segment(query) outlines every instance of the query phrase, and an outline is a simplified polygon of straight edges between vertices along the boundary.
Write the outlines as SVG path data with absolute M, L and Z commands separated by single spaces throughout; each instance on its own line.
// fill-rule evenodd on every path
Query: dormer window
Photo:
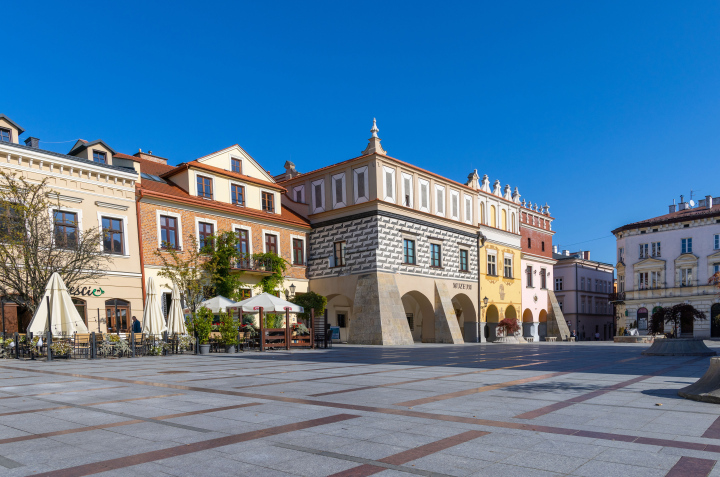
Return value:
M 232 172 L 238 173 L 242 173 L 242 164 L 240 159 L 231 158 L 231 168 Z
M 212 179 L 208 177 L 201 176 L 197 175 L 197 196 L 205 198 L 212 199 Z
M 93 150 L 93 162 L 104 164 L 107 164 L 106 152 L 98 151 Z
M 262 192 L 262 210 L 266 212 L 274 213 L 274 194 L 267 192 Z
M 3 128 L 0 128 L 0 142 L 11 142 L 11 130 Z
M 231 198 L 234 205 L 240 206 L 244 206 L 244 187 L 237 185 L 231 185 Z

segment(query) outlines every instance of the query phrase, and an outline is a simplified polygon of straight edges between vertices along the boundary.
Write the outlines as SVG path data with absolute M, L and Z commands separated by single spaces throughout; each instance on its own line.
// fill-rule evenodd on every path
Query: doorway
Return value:
M 117 299 L 107 300 L 105 304 L 106 306 L 106 323 L 108 332 L 128 332 L 128 321 L 130 314 L 130 305 L 128 301 Z
M 712 305 L 711 310 L 711 338 L 720 338 L 720 304 L 716 304 Z

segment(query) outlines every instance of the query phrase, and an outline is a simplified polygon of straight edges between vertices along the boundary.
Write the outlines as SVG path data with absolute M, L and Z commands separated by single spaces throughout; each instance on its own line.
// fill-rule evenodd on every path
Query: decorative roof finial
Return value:
M 373 126 L 371 130 L 372 136 L 372 137 L 377 138 L 378 138 L 377 132 L 378 134 L 379 130 L 376 123 L 376 118 L 373 118 Z
M 377 127 L 376 120 L 377 119 L 373 118 L 373 126 L 371 130 L 372 135 L 366 148 L 362 153 L 363 155 L 374 154 L 379 154 L 386 155 L 387 153 L 380 144 L 381 140 L 377 134 L 380 131 Z

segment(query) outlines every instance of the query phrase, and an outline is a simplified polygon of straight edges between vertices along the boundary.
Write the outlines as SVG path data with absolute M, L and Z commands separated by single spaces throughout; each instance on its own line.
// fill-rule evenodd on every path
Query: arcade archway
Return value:
M 530 338 L 537 338 L 537 324 L 534 319 L 532 311 L 527 307 L 523 313 L 522 319 L 522 323 L 523 337 Z
M 486 338 L 490 341 L 494 341 L 497 337 L 497 325 L 499 322 L 499 311 L 495 305 L 489 305 L 486 312 L 487 332 Z
M 538 327 L 538 333 L 539 339 L 545 338 L 547 335 L 547 311 L 544 309 L 542 309 L 539 314 L 538 319 L 539 322 Z
M 472 301 L 466 294 L 461 293 L 456 295 L 452 298 L 452 303 L 455 310 L 459 326 L 464 340 L 466 337 L 465 328 L 472 326 L 477 327 L 477 316 L 475 307 Z M 472 341 L 476 339 L 477 330 L 476 329 L 469 333 L 468 339 Z
M 344 295 L 337 294 L 327 296 L 328 302 L 326 307 L 327 321 L 329 326 L 338 327 L 340 332 L 340 342 L 347 342 L 352 332 L 351 325 L 353 303 L 351 299 Z M 324 320 L 324 317 L 316 317 L 316 322 L 320 319 Z
M 408 325 L 412 334 L 414 341 L 419 342 L 430 343 L 435 342 L 435 321 L 434 308 L 432 304 L 425 295 L 417 291 L 411 291 L 402 296 L 401 298 L 407 319 Z

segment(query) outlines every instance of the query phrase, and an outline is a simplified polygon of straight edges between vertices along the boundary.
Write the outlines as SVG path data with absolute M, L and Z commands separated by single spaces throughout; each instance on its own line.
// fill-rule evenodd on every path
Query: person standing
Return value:
M 595 341 L 599 341 L 600 340 L 600 336 L 599 331 L 596 331 L 595 336 Z
M 137 320 L 136 316 L 132 316 L 132 331 L 135 333 L 141 333 L 142 331 L 142 327 L 141 323 Z

